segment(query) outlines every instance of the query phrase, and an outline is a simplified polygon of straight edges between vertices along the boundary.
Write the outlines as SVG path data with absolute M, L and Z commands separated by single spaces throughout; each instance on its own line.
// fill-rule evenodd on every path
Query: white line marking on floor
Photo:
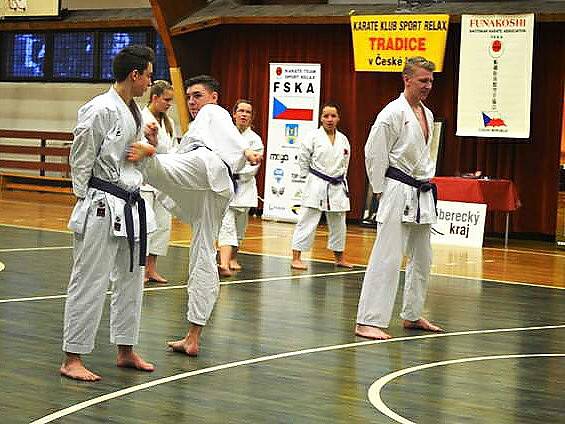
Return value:
M 312 274 L 291 275 L 285 276 L 260 278 L 258 279 L 236 280 L 232 281 L 221 281 L 220 286 L 250 283 L 257 283 L 273 281 L 280 281 L 296 279 L 315 278 L 348 274 L 356 274 L 366 272 L 363 270 L 354 270 L 350 271 L 346 271 Z M 33 301 L 37 301 L 59 299 L 63 299 L 67 297 L 66 293 L 57 295 L 41 296 L 34 297 L 18 298 L 0 299 L 0 304 Z M 177 289 L 183 289 L 187 287 L 187 284 L 177 284 L 175 285 L 166 285 L 154 287 L 146 287 L 142 290 L 145 292 L 159 291 Z M 107 291 L 106 294 L 110 295 L 112 291 Z
M 413 336 L 395 338 L 387 340 L 375 340 L 320 347 L 287 352 L 228 363 L 174 375 L 162 378 L 138 385 L 130 387 L 85 401 L 43 417 L 30 423 L 31 424 L 45 424 L 92 406 L 136 392 L 160 385 L 195 376 L 222 370 L 280 359 L 291 358 L 296 356 L 358 347 L 379 344 L 444 337 L 522 331 L 546 330 L 550 329 L 565 328 L 565 324 L 559 325 L 481 330 Z
M 71 246 L 53 246 L 51 247 L 40 247 L 24 248 L 2 249 L 0 249 L 0 253 L 20 252 L 29 251 L 38 251 L 59 250 L 66 250 L 74 248 Z
M 20 225 L 4 224 L 0 224 L 0 226 L 12 228 L 23 229 L 27 229 L 40 231 L 51 232 L 70 234 L 72 234 L 72 231 L 68 230 L 47 229 L 46 228 L 30 226 L 28 225 Z
M 402 369 L 384 376 L 375 381 L 370 387 L 368 391 L 368 396 L 369 400 L 374 407 L 382 413 L 392 419 L 402 424 L 416 424 L 416 423 L 399 415 L 390 409 L 382 400 L 380 394 L 383 387 L 391 381 L 404 375 L 425 369 L 441 366 L 457 364 L 490 360 L 526 358 L 547 357 L 565 357 L 565 353 L 540 353 L 536 354 L 519 354 L 473 357 L 442 361 L 424 364 L 408 368 Z

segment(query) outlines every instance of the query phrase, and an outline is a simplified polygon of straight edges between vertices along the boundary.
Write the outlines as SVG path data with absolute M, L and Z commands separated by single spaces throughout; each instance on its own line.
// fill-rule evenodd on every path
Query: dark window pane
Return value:
M 25 33 L 21 34 L 14 34 L 13 36 L 11 65 L 8 70 L 8 77 L 29 77 L 40 78 L 44 77 L 46 43 L 44 34 L 30 33 Z
M 92 79 L 94 76 L 94 33 L 84 32 L 76 33 L 58 33 L 54 34 L 54 45 L 53 74 L 54 78 L 85 79 Z
M 165 48 L 163 43 L 161 39 L 157 33 L 155 48 L 155 61 L 153 69 L 153 80 L 166 80 L 170 81 L 170 77 L 169 66 L 166 56 Z
M 112 59 L 121 49 L 129 45 L 136 44 L 147 45 L 147 32 L 106 32 L 102 34 L 101 59 L 101 79 L 108 80 L 113 79 L 112 66 Z

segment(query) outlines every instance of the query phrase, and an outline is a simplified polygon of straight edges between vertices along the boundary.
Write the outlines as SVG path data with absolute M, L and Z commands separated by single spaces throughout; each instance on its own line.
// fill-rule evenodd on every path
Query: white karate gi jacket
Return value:
M 350 211 L 350 202 L 346 190 L 347 184 L 333 185 L 309 172 L 309 168 L 311 167 L 322 173 L 331 177 L 338 177 L 343 175 L 346 180 L 350 157 L 350 145 L 346 136 L 337 130 L 334 144 L 331 143 L 323 127 L 319 128 L 311 132 L 300 142 L 298 159 L 301 176 L 307 178 L 303 189 L 302 206 L 313 208 L 323 211 L 341 212 Z
M 182 186 L 187 183 L 191 184 L 186 190 L 210 190 L 224 197 L 231 199 L 234 193 L 233 184 L 228 175 L 226 166 L 229 166 L 231 172 L 236 173 L 242 169 L 246 161 L 244 151 L 247 147 L 245 140 L 233 123 L 230 114 L 220 106 L 213 104 L 207 104 L 201 108 L 196 117 L 183 137 L 178 147 L 168 154 L 160 154 L 149 157 L 144 161 L 145 171 L 153 185 L 167 196 L 158 196 L 158 200 L 171 212 L 186 222 L 190 222 L 189 216 L 182 209 L 191 210 L 192 195 L 184 193 Z M 193 164 L 195 156 L 199 157 L 205 164 L 206 177 L 194 174 L 199 172 Z
M 260 164 L 253 165 L 246 161 L 244 168 L 237 172 L 239 177 L 237 181 L 237 189 L 229 207 L 245 208 L 258 207 L 257 195 L 258 196 L 257 186 L 255 177 L 259 169 Z M 260 137 L 250 128 L 248 128 L 241 134 L 246 141 L 247 148 L 260 153 L 263 153 L 264 147 Z
M 128 146 L 142 139 L 141 128 L 137 128 L 135 120 L 129 108 L 113 87 L 107 93 L 97 96 L 79 109 L 77 125 L 73 131 L 74 137 L 69 159 L 74 194 L 79 198 L 70 217 L 68 228 L 78 234 L 82 234 L 89 211 L 97 207 L 100 201 L 105 199 L 114 224 L 111 230 L 115 236 L 126 237 L 126 228 L 124 214 L 125 201 L 105 192 L 88 187 L 89 177 L 94 176 L 118 186 L 127 191 L 138 190 L 143 181 L 143 176 L 136 164 L 126 160 Z M 132 209 L 134 225 L 135 237 L 139 240 L 139 219 L 136 203 Z M 147 232 L 155 231 L 155 222 L 153 212 L 149 209 L 147 213 Z
M 371 129 L 365 148 L 365 160 L 368 177 L 374 193 L 383 193 L 379 203 L 376 219 L 379 223 L 385 222 L 391 214 L 402 214 L 402 222 L 415 223 L 418 203 L 416 188 L 384 176 L 389 165 L 396 168 L 418 180 L 429 180 L 434 176 L 436 163 L 431 159 L 430 150 L 433 128 L 433 113 L 422 104 L 426 117 L 428 128 L 428 139 L 426 143 L 419 121 L 405 97 L 402 93 L 398 98 L 387 105 L 378 115 Z M 420 224 L 433 224 L 437 220 L 432 192 L 420 192 Z M 403 210 L 396 210 L 387 199 L 397 190 L 403 190 L 405 199 Z

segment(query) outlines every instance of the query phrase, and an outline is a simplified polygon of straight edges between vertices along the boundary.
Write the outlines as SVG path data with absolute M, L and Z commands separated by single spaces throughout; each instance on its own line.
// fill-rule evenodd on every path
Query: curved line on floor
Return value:
M 402 337 L 385 340 L 373 340 L 313 348 L 287 352 L 223 364 L 183 373 L 173 375 L 123 389 L 90 399 L 53 413 L 32 422 L 29 424 L 46 424 L 55 420 L 95 405 L 133 393 L 160 385 L 195 376 L 238 367 L 261 363 L 269 361 L 294 357 L 302 355 L 339 350 L 371 345 L 417 340 L 467 335 L 500 333 L 522 331 L 547 330 L 552 329 L 565 328 L 565 324 L 557 325 L 480 330 L 449 333 L 432 334 Z
M 402 369 L 384 376 L 375 381 L 370 387 L 368 391 L 368 397 L 370 402 L 378 411 L 401 424 L 416 424 L 416 423 L 398 414 L 389 408 L 383 401 L 380 395 L 382 388 L 391 381 L 402 376 L 425 369 L 441 366 L 488 360 L 524 358 L 547 357 L 565 357 L 565 353 L 539 353 L 537 354 L 524 354 L 496 355 L 476 357 L 472 357 L 441 361 L 423 364 L 416 366 Z

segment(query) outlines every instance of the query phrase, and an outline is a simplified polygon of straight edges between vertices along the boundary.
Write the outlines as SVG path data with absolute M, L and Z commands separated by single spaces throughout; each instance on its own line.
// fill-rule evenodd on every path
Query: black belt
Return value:
M 421 181 L 416 179 L 400 170 L 394 167 L 390 167 L 385 171 L 385 176 L 403 183 L 413 187 L 417 189 L 417 207 L 416 222 L 419 223 L 420 221 L 420 192 L 427 192 L 431 190 L 434 200 L 434 207 L 436 207 L 436 215 L 437 213 L 437 186 L 433 183 L 428 180 Z
M 237 190 L 238 186 L 237 180 L 239 180 L 239 175 L 233 173 L 229 165 L 218 155 L 226 167 L 228 172 L 229 177 L 233 184 L 234 188 L 234 194 Z M 203 147 L 209 150 L 210 151 L 214 152 L 212 149 L 205 145 L 204 144 L 192 143 L 189 147 L 187 151 L 188 152 L 193 151 L 201 147 Z
M 327 182 L 332 185 L 336 185 L 343 184 L 345 193 L 348 198 L 349 194 L 346 180 L 344 174 L 337 177 L 332 177 L 325 174 L 311 167 L 310 166 L 309 172 Z M 327 200 L 328 210 L 330 210 L 329 191 L 329 186 L 327 186 Z
M 132 206 L 137 203 L 138 207 L 140 239 L 140 252 L 139 265 L 144 267 L 146 262 L 147 240 L 147 235 L 146 214 L 145 203 L 140 194 L 139 189 L 129 192 L 111 183 L 93 176 L 89 179 L 89 186 L 117 197 L 125 201 L 124 210 L 124 214 L 126 226 L 126 233 L 130 250 L 130 272 L 133 272 L 133 256 L 135 239 L 132 209 Z

